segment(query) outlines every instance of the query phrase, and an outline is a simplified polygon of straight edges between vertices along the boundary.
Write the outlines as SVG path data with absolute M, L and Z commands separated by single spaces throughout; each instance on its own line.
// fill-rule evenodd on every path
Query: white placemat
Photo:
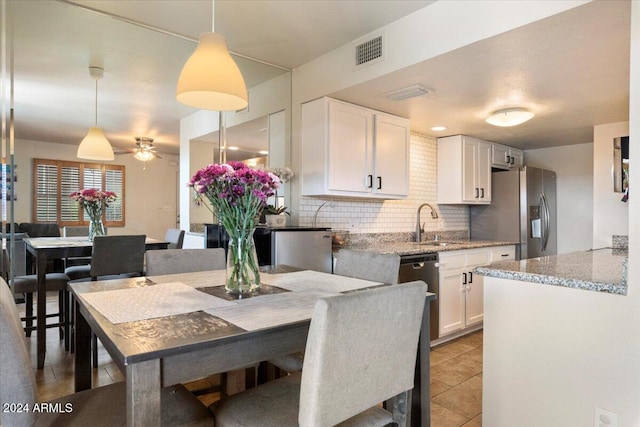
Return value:
M 228 301 L 206 294 L 180 282 L 173 282 L 148 286 L 88 293 L 81 295 L 86 301 L 111 322 L 115 324 L 188 313 L 217 307 L 234 306 L 235 302 Z
M 337 275 L 330 274 L 309 270 L 288 273 L 263 275 L 262 280 L 264 283 L 292 291 L 300 291 L 312 289 L 320 289 L 331 292 L 343 292 L 352 290 L 365 288 L 380 284 L 380 283 Z
M 204 311 L 250 331 L 285 324 L 311 318 L 315 304 L 318 299 L 338 294 L 317 289 L 297 292 L 288 292 L 261 296 L 237 301 L 237 305 L 233 307 L 223 307 Z

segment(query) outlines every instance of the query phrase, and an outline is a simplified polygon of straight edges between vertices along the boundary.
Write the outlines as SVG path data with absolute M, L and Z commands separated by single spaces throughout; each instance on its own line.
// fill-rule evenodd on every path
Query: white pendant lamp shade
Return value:
M 207 110 L 224 111 L 239 110 L 245 108 L 248 103 L 247 89 L 242 75 L 237 65 L 228 52 L 224 36 L 216 33 L 201 33 L 197 48 L 187 61 L 182 70 L 178 81 L 176 95 L 178 101 L 189 106 Z
M 95 123 L 94 127 L 90 127 L 88 133 L 81 142 L 77 151 L 77 157 L 81 159 L 104 161 L 111 161 L 115 158 L 113 150 L 102 129 L 98 126 L 97 99 L 98 93 L 97 82 L 104 76 L 104 71 L 101 67 L 89 67 L 90 77 L 96 80 L 95 111 Z
M 109 142 L 106 138 L 102 129 L 98 127 L 90 127 L 89 131 L 78 147 L 77 157 L 83 159 L 103 161 L 109 161 L 114 160 L 114 152 Z
M 530 120 L 535 114 L 523 108 L 510 108 L 499 110 L 495 112 L 484 121 L 495 126 L 504 127 L 516 126 Z

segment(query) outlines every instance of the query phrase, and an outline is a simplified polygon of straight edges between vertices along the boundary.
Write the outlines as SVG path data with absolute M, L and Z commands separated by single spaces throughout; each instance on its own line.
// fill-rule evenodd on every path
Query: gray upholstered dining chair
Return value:
M 400 262 L 400 256 L 396 254 L 383 254 L 371 252 L 343 249 L 336 254 L 336 261 L 334 273 L 338 275 L 391 284 L 397 284 Z
M 126 425 L 126 394 L 125 383 L 121 382 L 72 394 L 50 402 L 63 410 L 48 412 L 37 412 L 33 410 L 37 395 L 35 376 L 21 327 L 17 308 L 6 282 L 2 279 L 0 283 L 0 376 L 0 403 L 3 408 L 25 408 L 28 404 L 29 411 L 10 410 L 0 412 L 0 425 L 16 427 L 35 426 L 122 426 Z M 181 384 L 163 389 L 161 395 L 162 424 L 169 426 L 213 426 L 213 419 L 204 406 Z
M 325 298 L 317 301 L 313 314 L 307 340 L 303 370 L 218 401 L 208 407 L 214 415 L 217 427 L 259 426 L 264 427 L 309 426 L 332 426 L 336 425 L 361 426 L 384 426 L 394 422 L 390 413 L 376 405 L 413 388 L 415 364 L 427 286 L 423 281 L 416 281 L 393 286 L 387 286 Z
M 90 272 L 90 278 L 85 278 L 71 281 L 73 282 L 116 279 L 126 277 L 134 277 L 144 275 L 144 260 L 146 235 L 114 235 L 112 236 L 96 236 L 93 242 Z M 93 339 L 93 366 L 97 367 L 97 341 L 94 334 Z
M 400 262 L 400 256 L 396 254 L 383 254 L 371 252 L 343 249 L 336 254 L 336 262 L 334 274 L 349 277 L 389 284 L 397 284 Z M 302 370 L 304 354 L 300 352 L 289 354 L 267 361 L 277 368 L 286 372 L 296 372 Z
M 46 287 L 47 291 L 58 291 L 58 313 L 47 314 L 46 318 L 57 317 L 59 322 L 51 324 L 47 324 L 47 328 L 55 327 L 59 329 L 60 339 L 68 337 L 69 331 L 69 311 L 67 285 L 69 278 L 65 273 L 46 273 Z M 25 317 L 20 319 L 25 322 L 24 330 L 27 337 L 31 337 L 31 332 L 37 328 L 32 325 L 37 318 L 33 313 L 33 296 L 37 291 L 37 274 L 14 276 L 11 288 L 14 295 L 24 294 L 25 306 Z M 3 247 L 2 252 L 1 274 L 3 279 L 8 279 L 8 270 L 10 265 L 10 261 L 7 250 Z
M 225 254 L 224 249 L 220 248 L 205 248 L 201 249 L 180 249 L 150 250 L 146 252 L 146 275 L 149 276 L 173 274 L 223 269 L 226 267 Z
M 72 257 L 64 259 L 65 269 L 65 273 L 72 280 L 90 277 L 90 257 Z M 62 237 L 88 237 L 89 233 L 89 226 L 64 226 L 62 229 Z
M 171 228 L 166 231 L 165 236 L 165 240 L 169 242 L 168 249 L 182 249 L 185 234 L 185 230 Z

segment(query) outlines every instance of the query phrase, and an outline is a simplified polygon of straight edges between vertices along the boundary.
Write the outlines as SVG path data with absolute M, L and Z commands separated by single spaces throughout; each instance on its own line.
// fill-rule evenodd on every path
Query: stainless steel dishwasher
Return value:
M 439 288 L 438 253 L 430 253 L 428 254 L 402 256 L 399 271 L 398 283 L 403 283 L 418 280 L 424 281 L 428 286 L 428 292 L 436 294 L 436 298 L 430 302 L 430 316 L 429 320 L 430 324 L 430 340 L 438 339 L 439 319 L 439 313 L 438 300 Z M 430 425 L 428 421 L 429 419 L 430 407 L 422 407 L 422 400 L 421 373 L 422 369 L 429 370 L 429 361 L 424 361 L 425 367 L 420 359 L 420 353 L 418 352 L 416 363 L 416 369 L 414 379 L 414 388 L 412 393 L 411 410 L 411 427 L 420 427 L 424 425 Z M 421 422 L 424 414 L 426 418 L 425 423 Z
M 403 283 L 418 280 L 424 281 L 428 286 L 428 292 L 436 294 L 436 299 L 431 301 L 430 306 L 430 340 L 438 339 L 439 323 L 439 305 L 438 301 L 439 289 L 438 253 L 430 253 L 426 254 L 402 256 L 400 265 L 398 282 Z

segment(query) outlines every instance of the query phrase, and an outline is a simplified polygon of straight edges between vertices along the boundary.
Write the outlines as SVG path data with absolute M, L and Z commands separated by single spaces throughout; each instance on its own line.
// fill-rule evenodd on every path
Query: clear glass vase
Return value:
M 260 286 L 260 281 L 259 266 L 253 238 L 255 228 L 245 230 L 238 230 L 228 231 L 229 237 L 227 260 L 225 289 L 228 293 L 240 296 L 249 295 L 257 292 Z
M 106 235 L 104 225 L 102 221 L 102 215 L 97 216 L 90 216 L 88 235 L 89 241 L 93 241 L 96 236 L 101 236 Z

